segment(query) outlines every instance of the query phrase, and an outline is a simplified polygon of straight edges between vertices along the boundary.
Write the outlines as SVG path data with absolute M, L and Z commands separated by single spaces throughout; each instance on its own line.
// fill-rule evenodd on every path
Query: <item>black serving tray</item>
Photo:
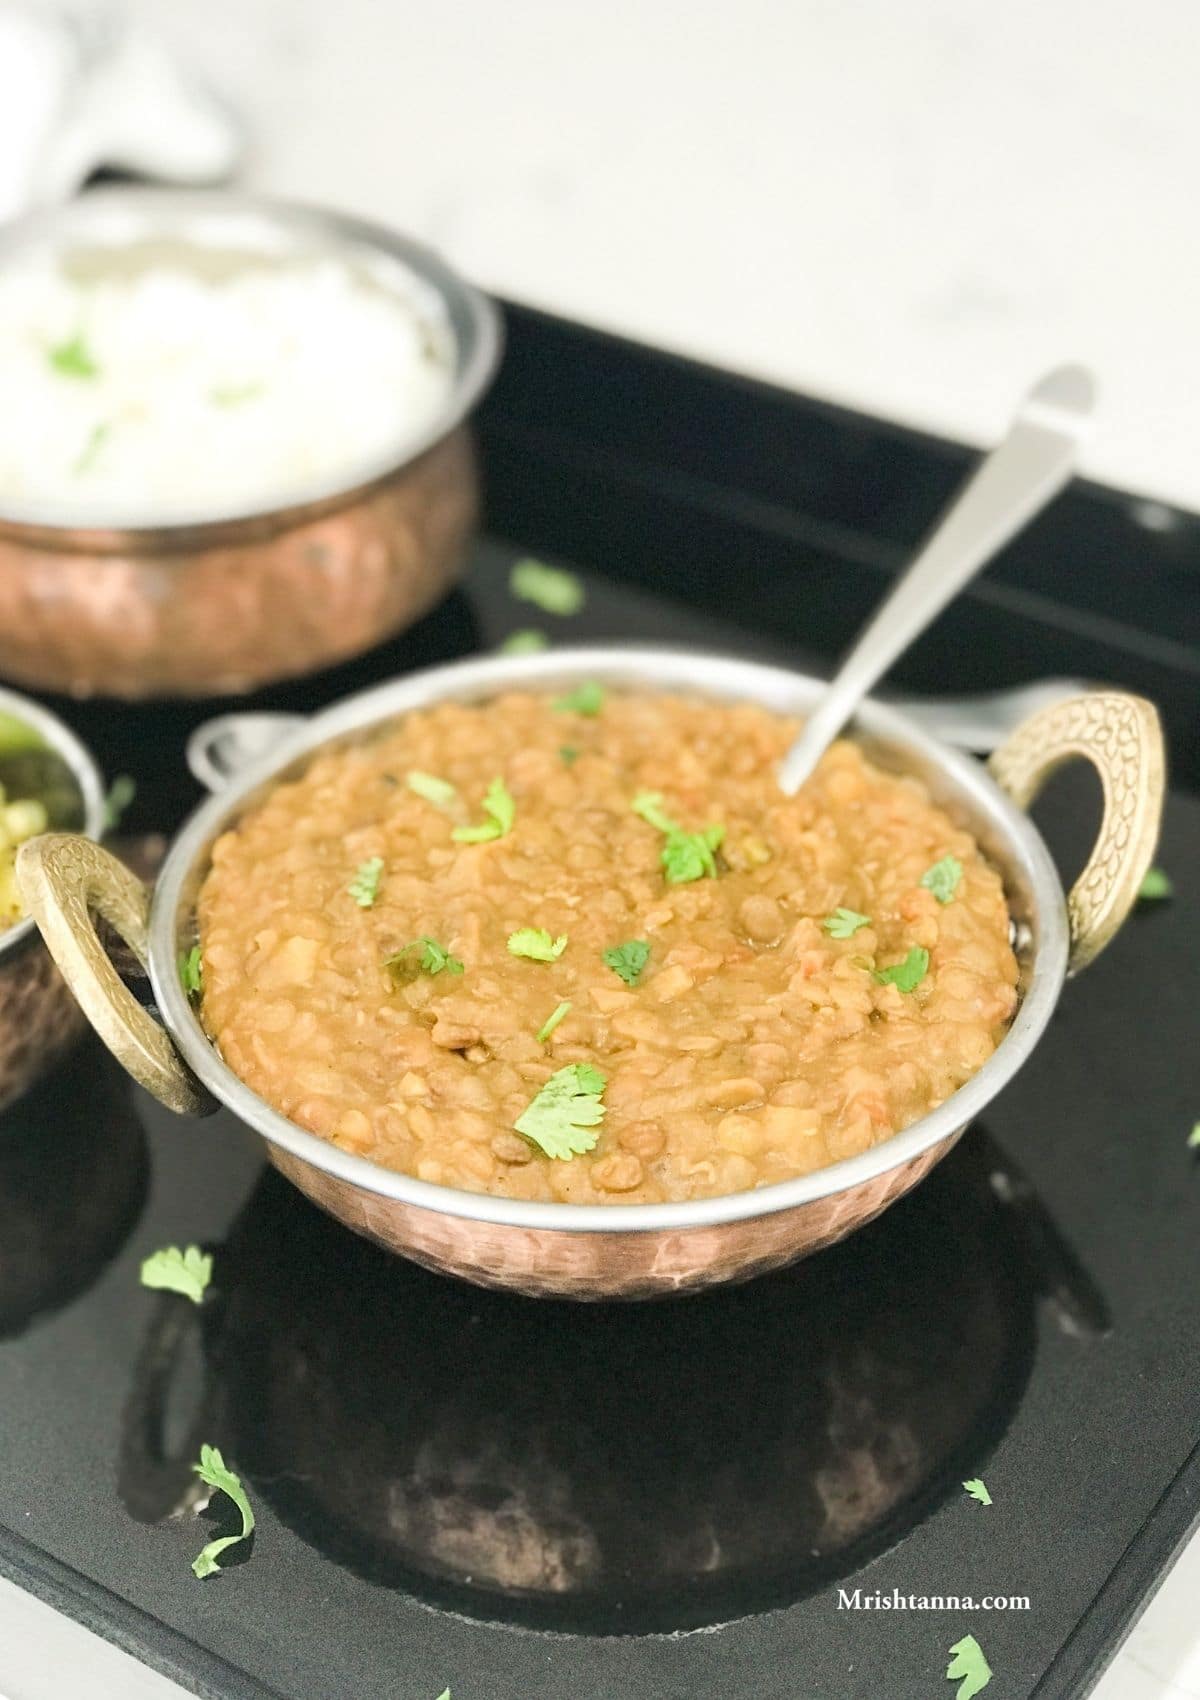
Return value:
M 129 1085 L 94 1044 L 0 1120 L 0 1570 L 200 1694 L 219 1700 L 432 1700 L 449 1684 L 454 1700 L 922 1700 L 956 1691 L 943 1677 L 951 1642 L 975 1633 L 995 1672 L 987 1700 L 1063 1700 L 1086 1692 L 1200 1511 L 1200 1288 L 1195 1279 L 1200 1180 L 1185 1138 L 1200 1109 L 1195 1057 L 1200 835 L 1195 720 L 1197 524 L 1085 486 L 1072 491 L 908 657 L 897 682 L 954 691 L 1055 671 L 1148 688 L 1167 708 L 1176 770 L 1160 859 L 1177 877 L 1173 902 L 1144 907 L 1098 964 L 1068 989 L 1031 1063 L 923 1187 L 854 1239 L 786 1273 L 710 1296 L 652 1306 L 570 1306 L 481 1293 L 388 1258 L 318 1214 L 265 1167 L 257 1140 L 225 1113 L 182 1123 Z M 463 587 L 410 634 L 356 664 L 255 698 L 257 705 L 313 708 L 398 671 L 496 644 L 512 628 L 541 624 L 560 637 L 686 640 L 826 668 L 968 462 L 961 450 L 511 309 L 509 361 L 481 422 L 490 519 Z M 180 760 L 186 731 L 222 705 L 59 705 L 107 766 L 140 781 L 127 829 L 145 855 L 198 799 Z M 219 1445 L 244 1477 L 259 1518 L 252 1552 L 202 1584 L 188 1566 L 230 1508 L 176 1518 L 201 1440 Z M 557 622 L 509 599 L 510 560 L 528 550 L 573 563 L 589 586 L 584 616 Z M 138 1261 L 158 1245 L 196 1239 L 216 1252 L 216 1287 L 202 1309 L 138 1287 Z M 1065 866 L 1081 859 L 1096 816 L 1089 780 L 1068 773 L 1037 812 Z M 839 1608 L 839 1589 L 871 1597 L 1028 1595 L 1029 1610 Z M 960 1486 L 981 1474 L 995 1502 L 982 1508 Z

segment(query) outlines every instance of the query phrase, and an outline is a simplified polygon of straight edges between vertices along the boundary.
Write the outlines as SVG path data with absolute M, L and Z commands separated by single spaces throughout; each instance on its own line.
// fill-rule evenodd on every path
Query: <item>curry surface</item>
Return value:
M 782 796 L 774 772 L 797 724 L 760 708 L 653 694 L 609 694 L 594 717 L 560 709 L 549 696 L 513 692 L 485 705 L 441 704 L 406 716 L 364 745 L 316 756 L 301 780 L 281 785 L 217 842 L 198 908 L 203 967 L 202 1019 L 230 1067 L 258 1094 L 304 1128 L 368 1159 L 436 1183 L 516 1197 L 583 1203 L 672 1201 L 738 1191 L 805 1173 L 879 1143 L 941 1103 L 991 1055 L 1015 1009 L 1017 975 L 1001 878 L 917 781 L 877 771 L 849 741 L 835 744 L 799 797 Z M 550 1158 L 513 1126 L 554 1071 L 584 1061 L 606 1076 L 595 1149 L 566 1159 Z M 672 885 L 660 860 L 665 836 L 630 806 L 645 791 L 662 793 L 662 810 L 688 832 L 724 827 L 714 875 Z M 488 843 L 456 842 L 452 829 L 483 820 L 482 796 L 499 775 L 516 803 L 512 830 Z M 520 928 L 544 928 L 568 942 L 553 962 L 514 957 L 507 941 Z M 647 966 L 630 986 L 605 962 L 603 952 L 632 939 L 649 943 Z M 463 973 L 420 971 L 421 950 L 406 951 L 398 973 L 386 961 L 426 937 L 463 963 Z M 911 992 L 880 980 L 877 973 L 925 950 L 929 967 Z M 947 902 L 920 883 L 932 865 L 951 856 L 963 871 Z M 411 769 L 450 781 L 457 796 L 440 807 L 408 789 Z M 358 868 L 382 858 L 374 903 L 362 907 L 348 891 Z M 846 938 L 832 937 L 825 920 L 842 906 L 869 920 Z M 546 1042 L 536 1036 L 558 1004 L 572 1007 Z

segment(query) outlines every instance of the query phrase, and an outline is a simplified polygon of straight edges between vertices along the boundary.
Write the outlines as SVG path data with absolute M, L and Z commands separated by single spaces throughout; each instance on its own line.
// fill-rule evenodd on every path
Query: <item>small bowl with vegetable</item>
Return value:
M 105 823 L 106 805 L 100 775 L 89 753 L 61 721 L 27 698 L 0 687 L 0 1111 L 42 1076 L 83 1029 L 79 1009 L 55 968 L 23 903 L 14 871 L 17 852 L 23 843 L 47 831 L 79 832 L 82 841 L 100 838 Z
M 309 1197 L 353 1229 L 432 1268 L 536 1295 L 629 1298 L 678 1293 L 780 1267 L 851 1233 L 920 1181 L 1025 1061 L 1046 1028 L 1068 975 L 1100 952 L 1133 905 L 1154 848 L 1163 793 L 1162 736 L 1151 704 L 1112 690 L 1073 697 L 1030 718 L 984 766 L 935 742 L 893 707 L 870 701 L 795 797 L 781 790 L 778 765 L 824 688 L 820 680 L 730 657 L 616 647 L 473 659 L 408 676 L 299 721 L 255 719 L 240 747 L 260 751 L 238 772 L 236 716 L 197 733 L 191 765 L 219 789 L 178 834 L 151 895 L 101 848 L 55 833 L 23 845 L 17 867 L 26 901 L 93 1024 L 136 1078 L 176 1111 L 201 1114 L 220 1100 L 264 1137 L 271 1162 Z M 1096 850 L 1067 901 L 1048 851 L 1025 811 L 1047 774 L 1073 756 L 1100 770 L 1106 805 Z M 161 1027 L 120 983 L 87 918 L 93 908 L 115 923 L 149 969 Z
M 138 698 L 236 693 L 339 662 L 402 630 L 443 594 L 456 574 L 476 517 L 477 479 L 466 420 L 492 377 L 500 349 L 499 316 L 492 304 L 419 244 L 354 218 L 237 193 L 177 193 L 129 186 L 104 189 L 12 225 L 0 236 L 0 373 L 8 404 L 0 421 L 0 672 L 21 683 L 73 694 Z

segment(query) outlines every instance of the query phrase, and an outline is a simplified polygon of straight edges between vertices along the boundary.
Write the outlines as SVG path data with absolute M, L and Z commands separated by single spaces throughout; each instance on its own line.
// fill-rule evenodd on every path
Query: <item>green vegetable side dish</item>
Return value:
M 462 975 L 465 965 L 430 936 L 422 936 L 419 940 L 413 941 L 385 960 L 384 967 L 396 978 L 412 978 L 420 971 L 434 976 L 444 971 L 454 975 Z M 420 952 L 419 958 L 413 956 L 412 952 Z
M 193 1467 L 194 1472 L 208 1485 L 231 1499 L 241 1515 L 242 1524 L 241 1533 L 216 1539 L 205 1546 L 192 1563 L 192 1569 L 195 1576 L 200 1579 L 219 1573 L 222 1567 L 216 1561 L 224 1551 L 249 1537 L 255 1526 L 254 1514 L 239 1477 L 226 1467 L 220 1450 L 209 1445 L 202 1445 L 200 1459 Z
M 419 770 L 410 770 L 406 776 L 406 783 L 410 791 L 437 807 L 447 807 L 457 799 L 457 788 L 448 781 Z
M 920 885 L 931 892 L 939 903 L 945 905 L 951 901 L 962 878 L 963 870 L 961 862 L 952 855 L 947 855 L 931 866 L 922 877 Z
M 536 1145 L 550 1158 L 565 1160 L 592 1150 L 598 1142 L 598 1134 L 594 1130 L 604 1118 L 606 1110 L 600 1098 L 606 1083 L 606 1075 L 589 1063 L 575 1063 L 562 1068 L 552 1075 L 514 1124 L 516 1131 Z
M 993 1502 L 985 1483 L 979 1477 L 963 1481 L 963 1486 L 967 1494 L 983 1506 L 991 1506 Z
M 1138 893 L 1139 899 L 1145 901 L 1160 901 L 1170 899 L 1174 894 L 1173 882 L 1163 869 L 1151 866 L 1144 877 Z
M 516 561 L 509 573 L 509 591 L 515 598 L 531 603 L 546 613 L 564 618 L 578 614 L 583 608 L 586 598 L 584 588 L 576 575 L 531 558 Z
M 602 954 L 603 961 L 629 986 L 635 985 L 643 972 L 649 959 L 651 948 L 649 941 L 634 939 L 604 950 Z
M 35 799 L 18 799 L 7 802 L 4 787 L 0 785 L 0 931 L 19 922 L 24 917 L 24 907 L 16 881 L 15 868 L 16 853 L 21 844 L 45 831 L 48 825 L 47 811 L 43 803 Z
M 507 949 L 512 955 L 542 962 L 551 962 L 561 957 L 568 943 L 568 936 L 564 934 L 554 939 L 546 928 L 522 928 L 515 931 L 507 938 Z
M 554 701 L 553 708 L 559 712 L 572 712 L 585 717 L 595 717 L 601 712 L 605 699 L 604 688 L 592 680 L 581 685 L 574 691 Z
M 90 379 L 98 376 L 100 369 L 88 347 L 81 332 L 77 332 L 74 336 L 48 349 L 47 358 L 52 369 L 60 375 L 76 379 Z
M 135 799 L 137 788 L 136 783 L 132 777 L 126 774 L 120 774 L 114 779 L 105 797 L 104 814 L 105 830 L 113 831 L 118 827 L 122 818 Z
M 507 835 L 511 830 L 515 820 L 515 802 L 501 777 L 496 777 L 489 786 L 482 803 L 483 811 L 490 819 L 473 826 L 461 826 L 454 829 L 452 836 L 455 841 L 472 844 L 491 841 Z
M 514 631 L 505 638 L 498 647 L 498 653 L 505 655 L 519 655 L 540 652 L 549 647 L 549 640 L 545 633 L 533 628 L 527 628 Z
M 572 1003 L 569 999 L 559 1003 L 548 1019 L 538 1031 L 536 1037 L 539 1042 L 545 1043 L 558 1027 L 572 1008 Z
M 147 1288 L 175 1292 L 200 1305 L 211 1279 L 213 1264 L 212 1256 L 201 1252 L 197 1245 L 189 1245 L 184 1251 L 175 1246 L 161 1248 L 143 1261 L 140 1270 L 140 1283 Z
M 869 917 L 845 907 L 838 907 L 822 921 L 823 930 L 832 938 L 842 940 L 852 938 L 859 929 L 872 925 Z
M 896 986 L 902 993 L 912 992 L 923 980 L 929 968 L 929 951 L 922 947 L 912 947 L 902 962 L 883 969 L 873 970 L 873 976 L 877 982 Z
M 967 1634 L 949 1648 L 950 1660 L 946 1672 L 947 1680 L 960 1682 L 954 1700 L 971 1700 L 988 1685 L 993 1674 L 974 1635 Z
M 383 858 L 377 856 L 364 861 L 358 868 L 353 879 L 346 889 L 353 901 L 361 908 L 368 908 L 373 906 L 378 895 L 380 880 L 384 866 Z
M 203 971 L 200 946 L 197 942 L 190 950 L 179 953 L 179 973 L 182 986 L 190 999 L 198 998 L 203 993 Z

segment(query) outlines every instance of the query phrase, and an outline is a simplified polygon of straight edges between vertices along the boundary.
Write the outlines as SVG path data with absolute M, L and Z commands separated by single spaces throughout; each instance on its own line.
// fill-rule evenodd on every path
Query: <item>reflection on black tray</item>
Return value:
M 0 1116 L 0 1338 L 20 1332 L 40 1313 L 56 1308 L 88 1288 L 121 1247 L 136 1222 L 145 1199 L 148 1169 L 144 1135 L 132 1108 L 128 1078 L 96 1042 L 80 1045 L 68 1063 Z
M 1103 1326 L 1097 1299 L 1024 1185 L 978 1131 L 914 1194 L 853 1240 L 775 1278 L 672 1304 L 582 1307 L 486 1293 L 425 1272 L 346 1234 L 267 1172 L 216 1257 L 218 1290 L 200 1312 L 177 1298 L 162 1299 L 127 1408 L 119 1484 L 128 1509 L 145 1521 L 165 1517 L 186 1498 L 189 1464 L 201 1439 L 218 1436 L 254 1488 L 306 1540 L 364 1577 L 479 1616 L 596 1633 L 686 1628 L 785 1603 L 851 1571 L 895 1540 L 980 1466 L 1023 1392 L 1033 1355 L 1035 1294 L 1050 1290 L 1073 1333 Z M 185 1349 L 192 1349 L 203 1334 L 203 1386 L 169 1458 L 161 1430 Z

